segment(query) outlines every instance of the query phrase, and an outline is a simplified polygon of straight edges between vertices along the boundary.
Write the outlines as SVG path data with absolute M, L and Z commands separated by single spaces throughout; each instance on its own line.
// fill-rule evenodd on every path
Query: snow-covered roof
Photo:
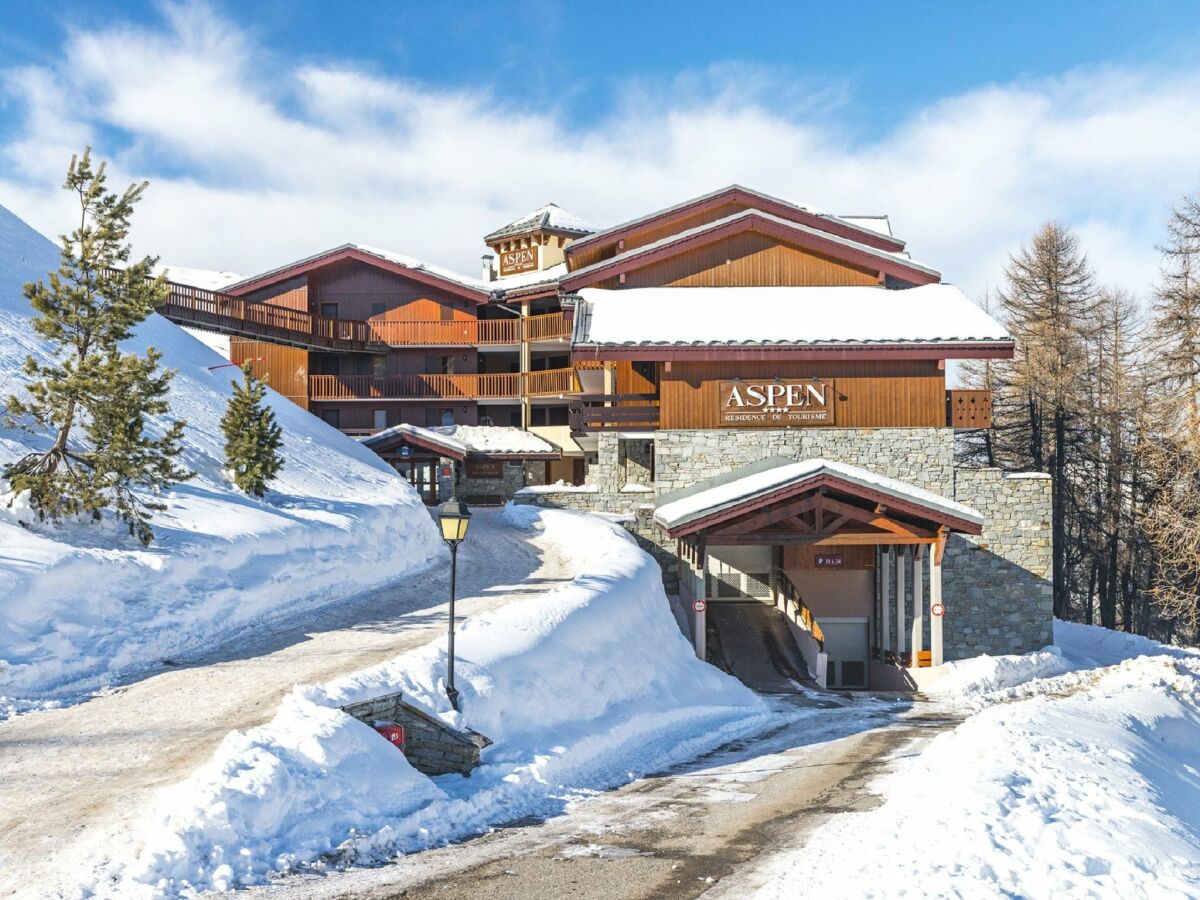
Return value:
M 404 437 L 412 437 L 423 443 L 427 443 L 446 451 L 453 457 L 460 458 L 466 455 L 469 448 L 463 443 L 438 431 L 409 424 L 399 424 L 359 438 L 359 442 L 369 447 L 376 447 L 387 444 L 392 439 Z
M 539 208 L 492 232 L 485 236 L 484 243 L 491 243 L 513 235 L 529 233 L 541 230 L 581 236 L 596 231 L 596 226 L 552 203 L 547 203 Z
M 575 343 L 584 345 L 837 344 L 881 344 L 1002 342 L 1012 340 L 1005 327 L 965 296 L 956 286 L 941 283 L 900 290 L 871 286 L 636 288 L 611 290 L 588 288 L 579 292 L 582 303 L 577 305 Z
M 560 449 L 536 435 L 519 428 L 506 426 L 479 426 L 459 425 L 424 427 L 408 424 L 400 424 L 358 439 L 364 445 L 373 447 L 383 445 L 398 437 L 412 437 L 421 442 L 439 447 L 457 458 L 471 452 L 493 455 L 559 454 Z
M 716 190 L 595 232 L 576 241 L 578 245 L 590 244 L 644 223 L 714 199 L 726 194 L 742 194 L 805 213 L 844 224 L 852 228 L 884 235 L 892 239 L 897 246 L 903 247 L 905 243 L 890 233 L 890 224 L 886 233 L 875 226 L 866 224 L 861 220 L 875 217 L 855 217 L 851 219 L 833 215 L 822 209 L 809 204 L 794 203 L 735 183 Z
M 895 497 L 933 511 L 982 526 L 985 520 L 982 514 L 971 507 L 922 488 L 852 465 L 819 458 L 798 462 L 784 463 L 712 486 L 664 503 L 655 512 L 655 522 L 666 529 L 676 529 L 688 523 L 774 492 L 823 475 L 830 475 L 852 484 Z
M 453 283 L 470 290 L 490 295 L 493 289 L 492 284 L 419 259 L 392 251 L 368 245 L 356 243 L 346 243 L 330 249 L 322 251 L 253 276 L 243 278 L 230 287 L 267 280 L 275 276 L 293 269 L 301 268 L 325 258 L 352 251 L 378 258 L 384 261 L 433 276 L 443 281 Z
M 428 429 L 458 442 L 474 452 L 489 454 L 555 454 L 560 452 L 558 448 L 537 435 L 516 427 L 498 426 L 449 425 Z
M 757 223 L 765 223 L 762 227 L 780 227 L 797 235 L 797 239 L 812 238 L 844 247 L 846 250 L 903 266 L 907 270 L 938 278 L 940 271 L 912 260 L 907 252 L 884 250 L 756 209 L 750 208 L 723 218 L 673 234 L 651 243 L 593 263 L 572 272 L 570 280 L 574 281 L 595 271 L 602 270 L 617 264 L 652 254 L 672 245 L 689 241 L 708 232 L 717 231 L 726 227 L 752 227 Z
M 554 284 L 567 273 L 566 263 L 562 262 L 544 269 L 508 276 L 502 276 L 498 281 L 489 283 L 492 288 L 505 291 L 530 287 L 544 284 L 548 286 Z
M 211 291 L 221 291 L 231 285 L 243 280 L 245 276 L 233 272 L 191 268 L 171 265 L 169 266 L 160 266 L 156 274 L 164 274 L 168 280 L 175 283 Z
M 841 215 L 837 218 L 856 227 L 876 232 L 887 237 L 894 237 L 889 217 L 885 215 Z

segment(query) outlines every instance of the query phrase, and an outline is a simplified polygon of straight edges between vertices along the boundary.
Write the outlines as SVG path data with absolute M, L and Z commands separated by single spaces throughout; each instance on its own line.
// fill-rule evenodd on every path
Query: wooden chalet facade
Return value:
M 393 429 L 493 425 L 533 431 L 551 444 L 551 456 L 523 461 L 518 501 L 620 512 L 663 565 L 666 582 L 692 607 L 692 637 L 703 656 L 709 603 L 768 602 L 785 613 L 813 678 L 829 686 L 913 688 L 942 661 L 980 653 L 1024 652 L 1050 642 L 1049 486 L 1042 480 L 960 468 L 954 462 L 955 431 L 991 427 L 988 393 L 947 389 L 947 362 L 958 359 L 1004 359 L 1013 356 L 1012 337 L 934 269 L 913 259 L 885 217 L 835 216 L 735 185 L 600 231 L 548 204 L 488 235 L 481 279 L 469 278 L 382 250 L 348 244 L 237 283 L 218 295 L 180 287 L 164 312 L 178 322 L 232 334 L 232 359 L 251 359 L 273 387 L 350 435 L 383 435 L 375 448 L 399 467 L 402 446 L 409 466 L 454 463 L 462 487 L 469 455 L 454 456 Z M 760 492 L 762 483 L 790 471 L 797 479 Z M 564 489 L 521 493 L 520 486 L 561 482 Z M 693 521 L 670 513 L 694 506 L 705 513 Z M 494 461 L 474 472 L 516 472 Z M 432 500 L 436 487 L 422 475 L 421 491 Z

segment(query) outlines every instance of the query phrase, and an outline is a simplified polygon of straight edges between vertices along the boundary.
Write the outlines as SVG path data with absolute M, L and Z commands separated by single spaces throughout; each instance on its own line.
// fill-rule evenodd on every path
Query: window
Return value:
M 454 311 L 452 307 L 447 304 L 442 304 L 440 307 L 440 317 L 441 321 L 451 321 L 454 317 Z
M 439 371 L 443 374 L 454 374 L 455 370 L 455 357 L 452 355 L 447 355 L 445 356 L 441 356 L 439 362 Z
M 370 305 L 370 317 L 375 317 L 380 316 L 386 313 L 387 305 L 385 301 L 373 301 Z
M 322 302 L 320 305 L 320 316 L 327 318 L 338 318 L 338 304 L 335 302 Z
M 386 364 L 387 360 L 385 356 L 381 355 L 375 355 L 371 357 L 371 375 L 375 377 L 382 377 L 386 375 Z
M 312 370 L 314 375 L 340 375 L 339 357 L 332 354 L 312 354 Z
M 440 410 L 440 424 L 443 426 L 451 426 L 455 424 L 453 410 L 449 408 L 444 408 Z
M 321 419 L 334 428 L 340 428 L 340 410 L 336 409 L 327 409 L 321 411 Z
M 388 428 L 388 418 L 386 409 L 375 409 L 373 412 L 373 428 L 376 430 L 382 430 Z

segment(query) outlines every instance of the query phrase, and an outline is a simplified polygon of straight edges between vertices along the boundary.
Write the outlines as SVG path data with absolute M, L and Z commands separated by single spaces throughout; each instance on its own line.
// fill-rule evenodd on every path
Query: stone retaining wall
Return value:
M 481 750 L 492 743 L 489 739 L 473 731 L 461 731 L 454 729 L 420 709 L 404 702 L 400 692 L 341 707 L 342 711 L 368 725 L 373 725 L 376 721 L 393 722 L 404 726 L 406 743 L 405 755 L 411 766 L 429 776 L 456 773 L 468 776 L 478 764 Z
M 1039 649 L 1053 643 L 1051 481 L 1048 475 L 1003 473 L 998 469 L 957 469 L 955 475 L 954 498 L 979 510 L 987 519 L 981 536 L 954 535 L 948 543 L 943 564 L 943 595 L 946 609 L 943 627 L 946 659 L 959 659 L 982 654 L 1014 654 Z
M 703 479 L 719 475 L 774 455 L 798 461 L 819 457 L 855 465 L 952 497 L 954 486 L 954 432 L 946 428 L 805 428 L 789 429 L 662 430 L 655 433 L 655 484 L 659 496 L 685 488 Z M 601 442 L 600 464 L 607 462 Z

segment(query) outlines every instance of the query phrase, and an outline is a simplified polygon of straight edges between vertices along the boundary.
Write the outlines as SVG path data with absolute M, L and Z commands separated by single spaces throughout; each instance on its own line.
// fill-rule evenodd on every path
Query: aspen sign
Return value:
M 505 276 L 535 270 L 538 265 L 538 246 L 529 246 L 506 251 L 500 254 L 500 275 Z
M 746 427 L 761 426 L 809 426 L 830 425 L 834 424 L 834 386 L 832 381 L 797 380 L 748 380 L 719 382 L 720 424 L 726 426 Z

